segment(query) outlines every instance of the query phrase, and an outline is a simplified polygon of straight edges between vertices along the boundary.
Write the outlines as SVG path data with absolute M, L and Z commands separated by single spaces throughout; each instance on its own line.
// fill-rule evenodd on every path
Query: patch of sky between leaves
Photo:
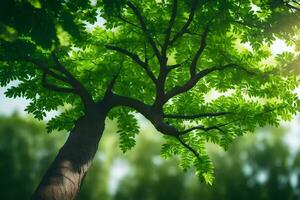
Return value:
M 100 11 L 97 11 L 97 13 L 96 22 L 92 24 L 88 22 L 85 22 L 86 31 L 88 32 L 92 32 L 96 27 L 102 27 L 102 28 L 104 27 L 105 21 L 100 15 Z
M 4 87 L 0 87 L 0 115 L 8 116 L 14 113 L 16 113 L 22 116 L 28 116 L 28 114 L 25 110 L 26 106 L 29 105 L 30 102 L 31 101 L 24 98 L 19 97 L 12 99 L 14 98 L 9 98 L 5 96 L 5 91 L 9 88 L 13 86 L 16 86 L 20 83 L 17 81 L 13 81 Z M 45 121 L 47 121 L 56 116 L 57 114 L 58 116 L 58 111 L 54 110 L 46 113 Z

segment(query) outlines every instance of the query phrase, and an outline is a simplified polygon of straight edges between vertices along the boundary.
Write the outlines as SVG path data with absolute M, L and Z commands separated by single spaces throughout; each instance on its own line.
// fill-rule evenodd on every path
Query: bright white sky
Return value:
M 14 99 L 10 99 L 6 97 L 5 97 L 4 93 L 6 89 L 7 88 L 0 87 L 0 115 L 9 115 L 16 111 L 20 113 L 25 114 L 24 110 L 26 105 L 30 102 L 29 101 L 21 98 Z
M 29 114 L 25 111 L 24 111 L 26 107 L 30 102 L 30 101 L 23 98 L 17 98 L 15 99 L 7 98 L 4 93 L 8 87 L 9 88 L 12 84 L 8 85 L 10 86 L 4 87 L 0 87 L 0 115 L 8 116 L 15 112 L 16 112 L 22 116 L 25 116 Z M 46 118 L 44 119 L 48 120 L 55 116 L 57 113 L 56 111 L 52 111 L 48 113 Z

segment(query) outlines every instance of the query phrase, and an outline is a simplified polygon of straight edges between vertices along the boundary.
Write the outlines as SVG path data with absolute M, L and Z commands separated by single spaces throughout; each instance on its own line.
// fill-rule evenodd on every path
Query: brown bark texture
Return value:
M 104 124 L 105 117 L 99 115 L 85 115 L 76 122 L 74 127 L 64 145 L 63 145 L 55 159 L 45 174 L 40 184 L 37 188 L 32 197 L 33 200 L 71 200 L 75 199 L 80 190 L 81 185 L 86 174 L 98 149 L 98 144 L 104 130 L 105 122 Z

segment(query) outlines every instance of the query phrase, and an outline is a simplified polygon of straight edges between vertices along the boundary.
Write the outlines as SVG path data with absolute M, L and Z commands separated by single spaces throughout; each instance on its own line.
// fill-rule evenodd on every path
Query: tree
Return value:
M 47 111 L 63 106 L 69 107 L 63 113 L 48 122 L 48 131 L 65 129 L 70 131 L 70 135 L 43 178 L 32 199 L 74 199 L 89 168 L 97 150 L 105 125 L 105 118 L 117 119 L 118 123 L 121 149 L 125 152 L 134 146 L 139 129 L 135 113 L 139 113 L 149 120 L 159 132 L 163 134 L 166 142 L 162 148 L 162 154 L 165 158 L 178 154 L 181 158 L 181 166 L 185 169 L 194 166 L 198 177 L 211 185 L 213 178 L 213 168 L 210 160 L 206 153 L 205 142 L 212 142 L 218 144 L 226 149 L 235 138 L 266 124 L 277 125 L 280 119 L 288 120 L 300 108 L 293 90 L 297 85 L 297 77 L 291 74 L 282 73 L 285 66 L 294 59 L 292 53 L 284 53 L 276 57 L 276 62 L 266 64 L 266 59 L 272 57 L 267 47 L 277 38 L 284 39 L 291 43 L 296 31 L 283 29 L 279 31 L 280 19 L 294 19 L 297 24 L 300 15 L 281 3 L 273 7 L 272 1 L 211 1 L 188 0 L 184 1 L 106 1 L 93 4 L 80 1 L 8 1 L 4 3 L 1 25 L 5 30 L 1 37 L 1 58 L 0 79 L 2 87 L 13 80 L 18 80 L 19 85 L 9 88 L 5 94 L 9 97 L 21 96 L 32 100 L 26 110 L 31 113 L 38 119 L 42 119 Z M 85 30 L 83 23 L 94 23 L 97 19 L 97 13 L 105 22 L 105 28 L 97 27 L 92 33 Z M 244 48 L 245 44 L 250 44 L 250 48 Z M 8 13 L 13 10 L 16 16 Z

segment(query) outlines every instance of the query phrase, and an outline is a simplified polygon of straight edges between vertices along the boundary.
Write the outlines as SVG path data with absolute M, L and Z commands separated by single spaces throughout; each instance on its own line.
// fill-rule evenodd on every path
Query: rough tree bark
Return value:
M 81 184 L 89 168 L 98 148 L 98 144 L 104 130 L 105 122 L 104 124 L 105 115 L 94 112 L 85 115 L 77 121 L 66 142 L 60 150 L 54 161 L 45 174 L 40 184 L 34 193 L 32 197 L 33 200 L 71 200 L 75 199 L 80 190 Z

